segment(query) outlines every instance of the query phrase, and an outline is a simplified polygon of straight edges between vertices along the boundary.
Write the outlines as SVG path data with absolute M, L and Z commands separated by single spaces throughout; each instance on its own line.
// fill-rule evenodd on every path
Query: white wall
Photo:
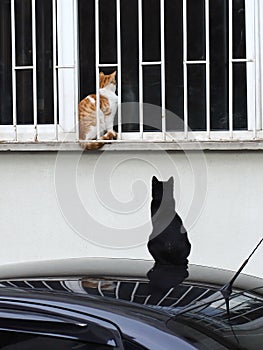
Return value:
M 189 259 L 191 263 L 236 270 L 252 250 L 263 235 L 263 152 L 218 152 L 214 151 L 205 153 L 189 152 L 113 152 L 97 153 L 64 152 L 36 153 L 12 152 L 0 154 L 0 230 L 1 234 L 0 257 L 0 265 L 12 262 L 86 256 L 149 258 L 146 245 L 151 230 L 150 213 L 150 187 L 152 174 L 164 179 L 172 175 L 175 177 L 175 194 L 178 212 L 185 222 L 192 245 L 192 251 Z M 244 271 L 262 277 L 263 255 L 263 247 L 260 248 Z

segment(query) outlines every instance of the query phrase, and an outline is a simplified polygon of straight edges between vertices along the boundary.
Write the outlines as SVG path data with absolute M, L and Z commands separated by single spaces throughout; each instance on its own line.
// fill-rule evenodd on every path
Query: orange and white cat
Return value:
M 100 124 L 99 128 L 100 132 L 101 140 L 107 140 L 116 139 L 117 135 L 113 128 L 114 118 L 117 110 L 118 102 L 118 98 L 116 94 L 116 71 L 111 74 L 107 75 L 100 71 L 100 116 L 99 114 Z M 97 98 L 96 94 L 89 95 L 80 102 L 78 107 L 79 115 L 79 140 L 90 140 L 97 139 L 97 128 L 96 105 Z M 105 144 L 102 142 L 80 142 L 82 147 L 87 150 L 100 148 Z

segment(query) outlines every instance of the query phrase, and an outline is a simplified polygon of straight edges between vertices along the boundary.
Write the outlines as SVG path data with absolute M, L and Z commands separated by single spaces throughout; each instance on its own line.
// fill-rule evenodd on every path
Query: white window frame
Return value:
M 40 142 L 61 141 L 65 140 L 74 142 L 78 139 L 77 124 L 78 117 L 77 113 L 78 97 L 78 41 L 77 10 L 77 0 L 52 0 L 53 46 L 53 72 L 54 100 L 54 124 L 37 124 L 37 94 L 36 59 L 36 37 L 35 0 L 31 0 L 32 12 L 32 42 L 33 62 L 33 66 L 16 66 L 16 60 L 15 45 L 16 41 L 15 34 L 15 0 L 11 0 L 11 22 L 12 44 L 12 79 L 13 101 L 13 125 L 8 125 L 0 126 L 0 141 L 4 140 L 8 142 Z M 16 70 L 32 69 L 33 73 L 33 107 L 34 125 L 17 125 L 16 98 Z M 59 111 L 59 125 L 57 122 L 57 106 Z
M 164 16 L 164 0 L 160 0 L 161 26 L 161 62 L 142 62 L 142 23 L 139 19 L 139 66 L 140 88 L 139 92 L 140 112 L 140 132 L 125 133 L 121 132 L 121 107 L 118 112 L 118 125 L 119 129 L 118 140 L 110 142 L 123 143 L 163 141 L 169 142 L 180 141 L 233 141 L 263 139 L 262 127 L 263 123 L 262 85 L 263 79 L 263 55 L 261 42 L 263 38 L 263 6 L 260 0 L 245 0 L 246 10 L 246 39 L 247 57 L 242 59 L 232 59 L 232 17 L 229 15 L 229 53 L 229 71 L 231 76 L 233 65 L 238 62 L 246 62 L 247 68 L 247 95 L 248 117 L 248 130 L 242 131 L 233 131 L 233 118 L 229 112 L 229 123 L 230 127 L 228 131 L 210 131 L 210 90 L 209 33 L 209 0 L 205 0 L 206 26 L 206 61 L 189 61 L 187 57 L 187 33 L 186 12 L 187 0 L 183 0 L 184 14 L 183 13 L 184 51 L 184 132 L 166 133 L 165 81 Z M 16 67 L 15 56 L 15 21 L 14 0 L 11 0 L 11 7 L 13 94 L 13 125 L 0 126 L 0 140 L 8 142 L 58 142 L 62 141 L 73 142 L 78 142 L 78 90 L 79 86 L 78 65 L 78 11 L 77 0 L 53 0 L 53 38 L 54 106 L 54 124 L 44 125 L 37 124 L 36 69 L 36 31 L 34 11 L 36 0 L 32 0 L 32 37 L 33 59 L 33 78 L 34 125 L 16 125 L 16 70 L 30 67 Z M 204 64 L 206 68 L 206 94 L 207 130 L 203 132 L 189 132 L 187 125 L 188 121 L 187 88 L 187 67 L 191 64 Z M 161 66 L 162 102 L 162 132 L 143 132 L 143 66 L 157 64 Z M 96 48 L 97 95 L 98 91 L 99 68 L 113 66 L 118 69 L 118 84 L 121 85 L 121 63 L 120 0 L 116 0 L 117 14 L 117 61 L 115 65 L 100 64 L 99 59 L 99 43 L 98 12 L 99 0 L 95 0 L 96 8 Z M 138 0 L 139 18 L 142 18 L 142 0 Z M 232 95 L 230 92 L 229 106 L 231 111 L 233 107 Z M 231 15 L 233 0 L 229 0 L 229 10 Z M 229 88 L 231 92 L 234 84 L 230 79 Z M 59 125 L 57 121 L 57 102 L 59 113 Z M 119 106 L 121 102 L 121 96 L 119 92 Z M 56 47 L 58 53 L 56 58 Z

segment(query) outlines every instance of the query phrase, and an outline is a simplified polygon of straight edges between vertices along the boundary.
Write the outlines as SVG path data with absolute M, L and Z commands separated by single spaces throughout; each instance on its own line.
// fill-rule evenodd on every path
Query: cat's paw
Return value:
M 113 135 L 113 139 L 115 139 L 116 140 L 118 136 L 118 135 L 114 130 L 112 131 Z
M 112 139 L 117 139 L 117 133 L 113 130 L 107 132 L 108 136 Z
M 102 138 L 102 139 L 107 140 L 112 140 L 117 138 L 117 133 L 113 130 L 111 130 L 107 132 Z

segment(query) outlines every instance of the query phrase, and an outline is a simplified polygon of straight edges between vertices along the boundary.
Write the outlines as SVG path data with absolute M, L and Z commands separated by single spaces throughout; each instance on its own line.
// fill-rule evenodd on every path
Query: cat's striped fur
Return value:
M 118 136 L 113 129 L 114 118 L 117 110 L 118 99 L 116 93 L 116 72 L 106 75 L 102 72 L 100 72 L 100 128 L 101 140 L 109 140 L 114 139 Z M 97 98 L 96 94 L 89 95 L 80 102 L 78 107 L 79 115 L 79 140 L 90 140 L 97 139 L 97 125 L 96 108 Z M 105 144 L 102 142 L 80 142 L 81 146 L 86 150 L 97 149 L 101 148 Z

